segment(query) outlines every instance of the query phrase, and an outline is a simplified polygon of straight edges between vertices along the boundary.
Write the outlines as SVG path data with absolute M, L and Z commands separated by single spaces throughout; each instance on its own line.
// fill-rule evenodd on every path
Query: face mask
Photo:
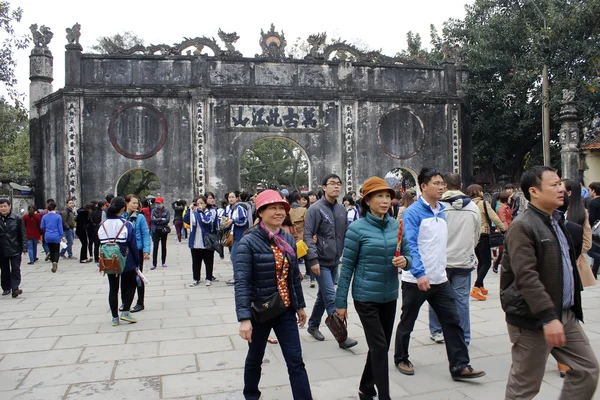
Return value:
M 161 203 L 157 203 L 157 207 L 159 208 L 163 208 L 165 206 Z

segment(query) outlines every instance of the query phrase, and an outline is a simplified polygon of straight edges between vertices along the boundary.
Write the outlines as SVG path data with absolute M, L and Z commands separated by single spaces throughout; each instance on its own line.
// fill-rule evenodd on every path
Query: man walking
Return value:
M 325 310 L 329 316 L 335 312 L 335 293 L 334 284 L 337 280 L 337 268 L 342 254 L 345 235 L 348 223 L 346 208 L 337 202 L 337 198 L 340 194 L 342 183 L 340 177 L 334 174 L 330 174 L 323 179 L 322 183 L 323 197 L 308 208 L 305 219 L 304 234 L 304 240 L 308 247 L 307 259 L 306 263 L 315 277 L 319 286 L 317 296 L 309 322 L 307 332 L 317 340 L 323 341 L 324 337 L 318 328 Z M 347 349 L 356 345 L 357 341 L 348 337 L 345 342 L 339 344 L 340 348 Z M 317 243 L 312 239 L 317 236 Z
M 575 251 L 569 234 L 565 227 L 564 216 L 558 209 L 564 203 L 564 190 L 559 177 L 552 168 L 539 166 L 528 170 L 522 175 L 521 188 L 529 204 L 528 208 L 513 222 L 505 238 L 500 297 L 502 306 L 505 312 L 509 336 L 512 343 L 512 364 L 505 392 L 505 399 L 531 399 L 538 394 L 544 376 L 548 354 L 552 354 L 557 361 L 570 367 L 566 374 L 560 400 L 592 399 L 598 383 L 599 368 L 598 361 L 580 324 L 583 319 L 581 301 L 581 282 L 577 268 Z
M 3 296 L 10 294 L 12 289 L 12 297 L 14 298 L 23 293 L 19 288 L 21 281 L 21 273 L 20 269 L 22 254 L 27 253 L 27 241 L 25 225 L 21 217 L 11 210 L 11 201 L 3 197 L 0 201 L 0 268 L 1 274 L 0 281 L 3 292 Z
M 446 275 L 446 251 L 448 232 L 442 205 L 438 202 L 444 192 L 445 184 L 441 175 L 437 170 L 430 168 L 423 168 L 417 179 L 423 195 L 403 213 L 404 232 L 407 237 L 413 261 L 409 272 L 402 272 L 402 313 L 396 334 L 394 362 L 399 371 L 406 375 L 414 375 L 414 368 L 409 359 L 408 351 L 410 338 L 422 304 L 427 301 L 435 311 L 441 324 L 449 360 L 450 372 L 453 380 L 473 379 L 484 376 L 486 372 L 474 370 L 469 364 L 469 354 L 460 323 L 455 301 L 455 295 Z
M 461 176 L 456 173 L 447 173 L 444 177 L 447 190 L 442 196 L 440 203 L 445 207 L 443 211 L 447 221 L 448 235 L 446 250 L 446 274 L 450 285 L 454 290 L 455 300 L 461 326 L 463 330 L 465 343 L 469 346 L 471 337 L 470 328 L 470 304 L 471 274 L 475 264 L 475 255 L 474 250 L 479 240 L 481 229 L 481 216 L 478 208 L 462 190 Z M 442 344 L 444 338 L 440 322 L 433 308 L 429 305 L 429 326 L 432 340 Z
M 72 247 L 74 239 L 75 217 L 74 209 L 75 205 L 74 200 L 70 199 L 67 203 L 67 208 L 61 213 L 63 224 L 63 228 L 67 244 L 66 248 L 60 252 L 60 256 L 72 260 L 78 259 L 73 255 Z

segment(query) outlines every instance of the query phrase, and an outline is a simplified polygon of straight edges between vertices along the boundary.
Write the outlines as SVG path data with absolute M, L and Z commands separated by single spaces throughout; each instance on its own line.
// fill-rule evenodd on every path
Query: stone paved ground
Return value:
M 107 281 L 96 272 L 96 265 L 62 261 L 56 274 L 50 273 L 50 263 L 38 262 L 35 266 L 23 265 L 23 294 L 14 300 L 8 296 L 0 299 L 0 399 L 72 400 L 77 399 L 145 400 L 162 399 L 208 400 L 241 399 L 243 364 L 247 345 L 237 334 L 238 327 L 234 311 L 233 289 L 223 282 L 231 276 L 230 266 L 222 262 L 216 264 L 216 275 L 221 281 L 210 287 L 201 286 L 190 288 L 191 273 L 189 249 L 184 245 L 176 245 L 171 235 L 169 246 L 168 267 L 146 272 L 150 282 L 147 288 L 146 310 L 136 315 L 140 322 L 112 327 L 107 298 Z M 395 371 L 390 357 L 391 392 L 394 399 L 502 399 L 510 361 L 510 346 L 498 298 L 498 275 L 491 273 L 487 282 L 491 291 L 487 302 L 471 302 L 473 339 L 470 351 L 473 366 L 486 370 L 487 377 L 472 383 L 453 383 L 447 370 L 445 347 L 429 340 L 426 306 L 422 311 L 411 342 L 411 358 L 417 373 L 410 378 Z M 350 309 L 349 331 L 360 343 L 351 350 L 340 350 L 325 328 L 326 342 L 317 342 L 301 329 L 304 356 L 315 400 L 355 399 L 367 348 L 357 314 Z M 268 345 L 261 384 L 264 399 L 291 399 L 285 362 L 277 345 Z M 596 351 L 600 355 L 600 287 L 584 291 L 585 329 Z M 550 360 L 539 399 L 557 398 L 562 382 Z M 310 311 L 316 292 L 305 283 L 305 294 Z

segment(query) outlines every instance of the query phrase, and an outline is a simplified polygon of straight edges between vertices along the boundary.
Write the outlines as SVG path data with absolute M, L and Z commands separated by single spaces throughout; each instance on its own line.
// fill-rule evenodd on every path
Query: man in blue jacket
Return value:
M 345 234 L 348 226 L 347 213 L 345 207 L 337 202 L 337 198 L 340 194 L 342 183 L 340 177 L 334 174 L 330 174 L 323 179 L 322 184 L 324 196 L 308 208 L 305 219 L 304 234 L 304 241 L 308 247 L 308 251 L 306 265 L 310 268 L 319 285 L 317 296 L 309 322 L 308 333 L 313 336 L 316 340 L 323 341 L 324 337 L 319 329 L 322 317 L 325 311 L 330 315 L 336 311 L 334 283 L 337 279 L 337 271 L 344 245 Z M 339 344 L 340 348 L 348 349 L 356 345 L 357 341 L 348 337 L 346 341 Z M 314 237 L 318 238 L 315 244 Z
M 446 185 L 440 172 L 431 168 L 423 168 L 417 179 L 423 195 L 403 212 L 404 232 L 407 238 L 413 262 L 409 271 L 402 274 L 402 314 L 396 333 L 394 361 L 398 370 L 405 375 L 414 375 L 414 367 L 410 361 L 408 352 L 410 336 L 422 305 L 426 301 L 431 305 L 437 315 L 442 327 L 453 380 L 473 379 L 484 376 L 486 372 L 474 370 L 469 364 L 469 356 L 456 306 L 454 291 L 447 278 L 446 267 L 447 223 L 443 212 L 444 208 L 439 201 L 442 197 Z
M 143 262 L 150 259 L 150 234 L 146 219 L 144 215 L 139 213 L 138 209 L 139 205 L 139 201 L 135 195 L 130 194 L 125 197 L 126 204 L 126 212 L 123 213 L 122 217 L 133 224 L 135 229 L 136 243 L 139 250 L 139 268 L 140 272 L 143 272 Z M 145 287 L 144 282 L 140 279 L 138 279 L 137 292 L 138 298 L 137 303 L 130 311 L 134 313 L 144 310 Z

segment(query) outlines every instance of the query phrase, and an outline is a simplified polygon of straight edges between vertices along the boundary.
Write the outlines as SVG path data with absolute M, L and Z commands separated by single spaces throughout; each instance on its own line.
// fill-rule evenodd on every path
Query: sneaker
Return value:
M 412 363 L 408 360 L 404 361 L 399 362 L 401 363 L 396 364 L 396 368 L 397 368 L 399 372 L 405 375 L 414 375 L 414 367 Z
M 315 286 L 315 281 L 311 281 L 310 284 L 310 288 L 314 288 Z
M 57 271 L 58 263 L 52 263 L 52 267 L 51 270 L 54 274 Z
M 156 269 L 156 267 L 157 266 L 153 265 L 149 268 L 152 270 Z
M 27 265 L 32 265 L 35 263 L 33 262 L 28 262 Z
M 49 261 L 51 256 L 50 253 L 47 253 L 45 259 L 46 262 Z
M 472 297 L 476 299 L 481 301 L 485 301 L 486 299 L 486 297 L 482 294 L 480 289 L 475 287 L 473 287 L 471 292 L 470 295 Z
M 5 290 L 2 292 L 2 296 L 5 296 L 11 293 L 11 292 L 10 288 L 9 290 Z
M 64 254 L 60 254 L 60 257 L 66 260 L 67 258 L 68 257 Z
M 482 377 L 486 375 L 484 371 L 477 371 L 473 369 L 470 365 L 467 365 L 463 370 L 458 373 L 453 373 L 452 375 L 452 379 L 456 381 L 474 379 Z
M 24 292 L 20 289 L 16 289 L 18 290 L 13 290 L 12 293 L 12 298 L 16 298 L 17 297 Z
M 118 326 L 119 324 L 119 319 L 118 317 L 114 317 L 113 319 L 112 317 L 112 326 Z
M 162 264 L 162 267 L 165 268 L 167 267 L 167 264 Z
M 144 305 L 137 304 L 129 311 L 132 313 L 134 313 L 142 311 L 145 309 Z
M 70 256 L 66 259 L 73 260 L 77 260 L 78 258 L 74 256 Z
M 194 280 L 193 283 L 190 284 L 189 287 L 193 287 L 198 286 L 199 282 L 199 281 Z
M 487 296 L 489 292 L 486 288 L 482 286 L 480 289 L 482 295 Z
M 216 277 L 212 276 L 210 280 L 213 282 L 218 282 L 219 281 Z
M 440 332 L 432 334 L 431 333 L 430 338 L 431 340 L 437 343 L 444 343 L 444 337 L 443 333 L 438 333 Z
M 205 285 L 206 286 L 210 286 L 212 285 L 211 280 L 207 279 Z
M 235 281 L 233 278 L 229 280 L 225 283 L 228 285 L 235 285 Z
M 120 319 L 127 322 L 131 323 L 135 323 L 138 321 L 133 317 L 131 316 L 129 312 L 122 312 L 120 316 Z
M 34 263 L 40 260 L 39 259 L 39 258 L 35 258 Z

